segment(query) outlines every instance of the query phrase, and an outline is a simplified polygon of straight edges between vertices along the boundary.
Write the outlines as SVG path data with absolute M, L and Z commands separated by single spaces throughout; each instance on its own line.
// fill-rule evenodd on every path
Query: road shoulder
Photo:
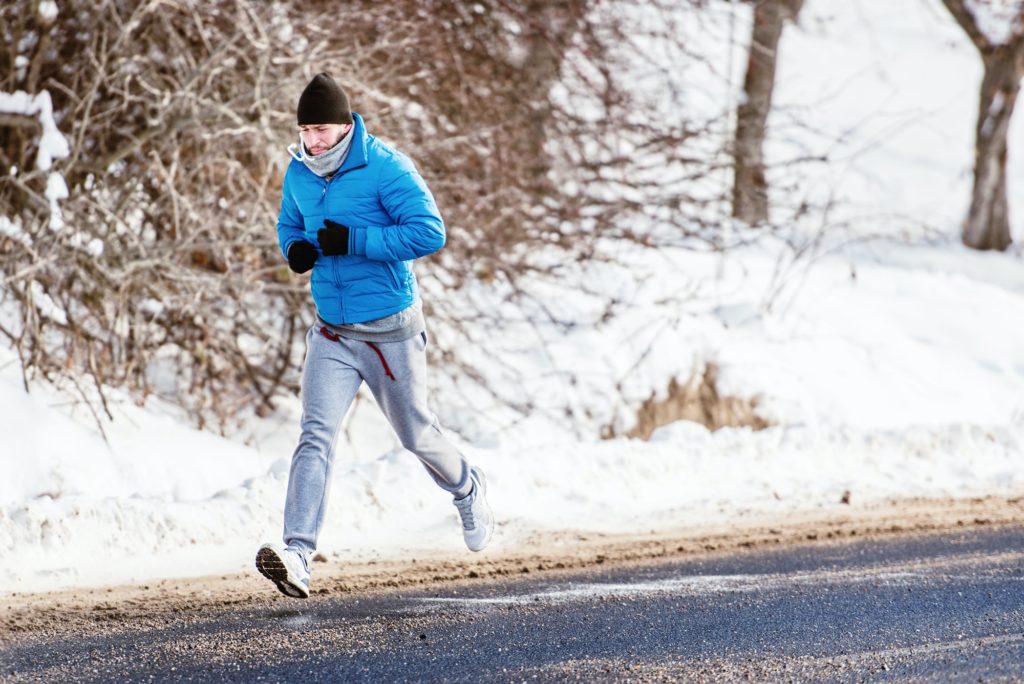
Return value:
M 504 578 L 541 573 L 555 574 L 596 566 L 639 564 L 714 555 L 744 549 L 775 547 L 799 543 L 823 544 L 851 538 L 866 539 L 985 526 L 1024 524 L 1024 495 L 952 499 L 912 499 L 780 515 L 763 515 L 712 527 L 692 527 L 639 535 L 619 535 L 567 533 L 537 535 L 524 539 L 514 550 L 470 555 L 371 560 L 354 563 L 315 563 L 311 602 L 320 598 L 458 582 L 474 582 L 484 578 Z M 167 621 L 179 614 L 299 604 L 282 596 L 254 571 L 243 574 L 157 581 L 143 584 L 0 596 L 0 643 L 41 632 L 56 634 L 88 624 L 147 621 Z

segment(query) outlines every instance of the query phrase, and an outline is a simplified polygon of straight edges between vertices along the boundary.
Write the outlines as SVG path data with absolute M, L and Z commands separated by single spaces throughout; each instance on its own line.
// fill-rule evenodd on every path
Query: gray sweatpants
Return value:
M 301 393 L 303 410 L 299 443 L 292 458 L 284 517 L 284 543 L 309 557 L 315 549 L 325 512 L 330 487 L 334 447 L 342 420 L 351 405 L 362 382 L 366 381 L 378 404 L 405 447 L 416 455 L 439 486 L 458 498 L 468 494 L 471 487 L 467 462 L 442 432 L 437 418 L 427 407 L 425 333 L 401 342 L 369 343 L 323 333 L 318 323 L 307 332 L 307 353 L 302 376 Z

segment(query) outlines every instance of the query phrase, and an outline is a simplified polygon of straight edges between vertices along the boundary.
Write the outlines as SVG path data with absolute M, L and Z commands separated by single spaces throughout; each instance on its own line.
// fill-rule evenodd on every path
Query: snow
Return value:
M 486 372 L 486 388 L 464 376 L 433 373 L 432 406 L 468 458 L 485 469 L 499 526 L 492 545 L 497 553 L 545 531 L 630 532 L 720 523 L 756 514 L 839 508 L 846 492 L 853 507 L 898 497 L 959 497 L 1024 491 L 1024 283 L 1021 252 L 981 253 L 961 247 L 956 235 L 967 204 L 980 65 L 976 53 L 941 7 L 910 0 L 876 3 L 807 1 L 800 24 L 785 33 L 769 155 L 776 160 L 826 152 L 833 163 L 808 169 L 786 166 L 787 184 L 840 198 L 838 227 L 819 234 L 804 224 L 766 235 L 733 228 L 739 246 L 726 255 L 673 247 L 651 251 L 632 244 L 601 244 L 608 261 L 557 264 L 563 285 L 540 279 L 522 285 L 530 296 L 513 303 L 500 280 L 455 291 L 433 277 L 420 279 L 425 298 L 458 306 L 471 301 L 496 314 L 497 326 L 470 330 L 468 340 L 437 324 L 430 327 L 431 344 L 454 347 Z M 26 393 L 16 353 L 0 347 L 0 465 L 0 593 L 247 570 L 260 542 L 278 539 L 291 451 L 295 445 L 300 408 L 293 400 L 231 439 L 192 430 L 178 413 L 151 398 L 142 405 L 112 389 L 105 392 L 113 421 L 39 382 Z M 465 555 L 454 507 L 392 433 L 365 390 L 342 426 L 321 549 L 333 561 L 434 552 Z M 605 430 L 621 435 L 635 425 L 637 408 L 651 396 L 665 397 L 669 381 L 700 376 L 709 363 L 717 365 L 719 394 L 754 400 L 767 429 L 727 428 L 712 432 L 698 424 L 680 420 L 657 429 L 649 440 L 599 437 Z M 1023 238 L 1024 160 L 1011 151 L 1009 184 L 1014 234 Z M 699 107 L 734 106 L 739 95 L 705 82 L 687 97 Z M 697 31 L 716 47 L 715 30 L 731 31 L 727 5 Z M 45 316 L 64 315 L 38 284 L 31 291 Z M 0 232 L 22 240 L 15 220 L 0 218 Z M 796 260 L 791 245 L 816 244 L 806 257 Z M 737 36 L 750 13 L 736 6 Z M 152 299 L 142 309 L 157 314 L 162 304 Z M 159 385 L 161 368 L 146 369 Z
M 53 0 L 41 0 L 38 6 L 38 15 L 47 23 L 51 23 L 58 17 L 58 8 L 56 2 Z
M 0 216 L 0 234 L 18 242 L 27 247 L 31 247 L 32 243 L 31 236 L 24 231 L 21 226 L 4 216 Z
M 7 113 L 38 117 L 43 133 L 38 143 L 36 166 L 40 171 L 50 171 L 54 160 L 66 158 L 70 152 L 67 140 L 60 131 L 53 117 L 52 101 L 49 92 L 44 90 L 34 96 L 22 91 L 11 93 L 0 92 L 0 113 Z M 50 206 L 50 228 L 56 232 L 62 230 L 64 223 L 59 204 L 60 200 L 67 198 L 68 191 L 64 178 L 59 172 L 51 171 L 48 175 L 44 194 Z M 43 11 L 42 4 L 39 11 Z
M 64 158 L 69 154 L 68 144 L 64 136 L 60 132 L 53 118 L 52 101 L 48 91 L 43 90 L 34 97 L 22 91 L 7 93 L 0 92 L 0 112 L 19 114 L 27 116 L 38 116 L 42 127 L 42 135 L 37 154 L 37 168 L 44 171 L 49 170 L 54 160 Z
M 33 280 L 30 285 L 30 294 L 35 305 L 41 315 L 61 325 L 66 325 L 68 321 L 66 313 L 52 298 L 42 285 L 37 281 Z

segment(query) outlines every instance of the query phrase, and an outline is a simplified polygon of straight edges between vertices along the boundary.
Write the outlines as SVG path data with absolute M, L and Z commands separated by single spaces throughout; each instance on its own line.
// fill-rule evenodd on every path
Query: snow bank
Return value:
M 816 264 L 801 290 L 776 313 L 758 309 L 763 282 L 753 275 L 771 271 L 774 253 L 752 250 L 737 261 L 737 275 L 715 307 L 703 299 L 665 303 L 655 290 L 633 301 L 632 316 L 623 316 L 600 333 L 583 328 L 529 361 L 530 339 L 499 331 L 486 352 L 519 370 L 524 394 L 552 398 L 550 408 L 502 424 L 500 412 L 471 412 L 468 405 L 483 399 L 443 386 L 434 401 L 450 425 L 483 436 L 461 443 L 468 457 L 486 469 L 501 526 L 493 544 L 498 549 L 542 530 L 629 531 L 720 522 L 738 515 L 836 506 L 847 491 L 855 505 L 898 496 L 963 496 L 1024 489 L 1024 341 L 1012 328 L 1024 313 L 1024 288 L 1018 257 L 973 253 L 957 246 L 888 248 L 881 255 L 866 246 Z M 114 396 L 117 421 L 105 424 L 110 444 L 103 443 L 89 415 L 39 387 L 26 396 L 11 358 L 0 375 L 0 427 L 6 435 L 3 457 L 9 477 L 0 484 L 0 563 L 8 591 L 245 569 L 258 542 L 279 537 L 290 450 L 294 443 L 299 408 L 293 404 L 259 428 L 253 448 L 190 430 L 155 407 L 145 411 Z M 368 397 L 362 397 L 343 431 L 321 550 L 335 559 L 408 554 L 426 549 L 463 553 L 455 510 L 409 453 L 402 450 Z M 699 357 L 717 360 L 723 392 L 760 394 L 764 411 L 777 425 L 766 430 L 725 429 L 712 433 L 694 423 L 678 422 L 659 429 L 648 442 L 579 435 L 587 413 L 571 424 L 553 412 L 560 396 L 573 393 L 573 407 L 590 409 L 594 420 L 628 415 L 630 391 L 617 403 L 607 401 L 624 377 L 636 375 L 635 403 L 674 373 L 688 374 Z M 715 256 L 678 252 L 672 268 L 713 269 Z M 651 328 L 657 320 L 669 321 L 652 334 L 629 337 L 629 330 Z M 463 420 L 458 416 L 485 416 L 491 429 Z M 653 349 L 632 371 L 624 366 L 647 348 Z M 665 268 L 665 252 L 647 255 L 654 262 Z M 575 391 L 566 388 L 566 377 L 582 378 Z

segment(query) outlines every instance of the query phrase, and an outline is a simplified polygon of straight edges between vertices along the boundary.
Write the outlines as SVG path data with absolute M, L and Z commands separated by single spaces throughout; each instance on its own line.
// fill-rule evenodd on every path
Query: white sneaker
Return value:
M 287 596 L 295 598 L 309 598 L 309 582 L 310 576 L 305 564 L 299 553 L 291 549 L 281 547 L 268 543 L 260 547 L 256 556 L 256 567 L 260 573 L 275 583 L 278 589 Z
M 473 486 L 470 493 L 466 497 L 454 500 L 454 504 L 458 510 L 462 521 L 464 538 L 468 548 L 474 552 L 483 550 L 489 542 L 494 528 L 494 521 L 492 512 L 486 500 L 486 479 L 482 471 L 475 467 L 470 467 L 470 476 Z

